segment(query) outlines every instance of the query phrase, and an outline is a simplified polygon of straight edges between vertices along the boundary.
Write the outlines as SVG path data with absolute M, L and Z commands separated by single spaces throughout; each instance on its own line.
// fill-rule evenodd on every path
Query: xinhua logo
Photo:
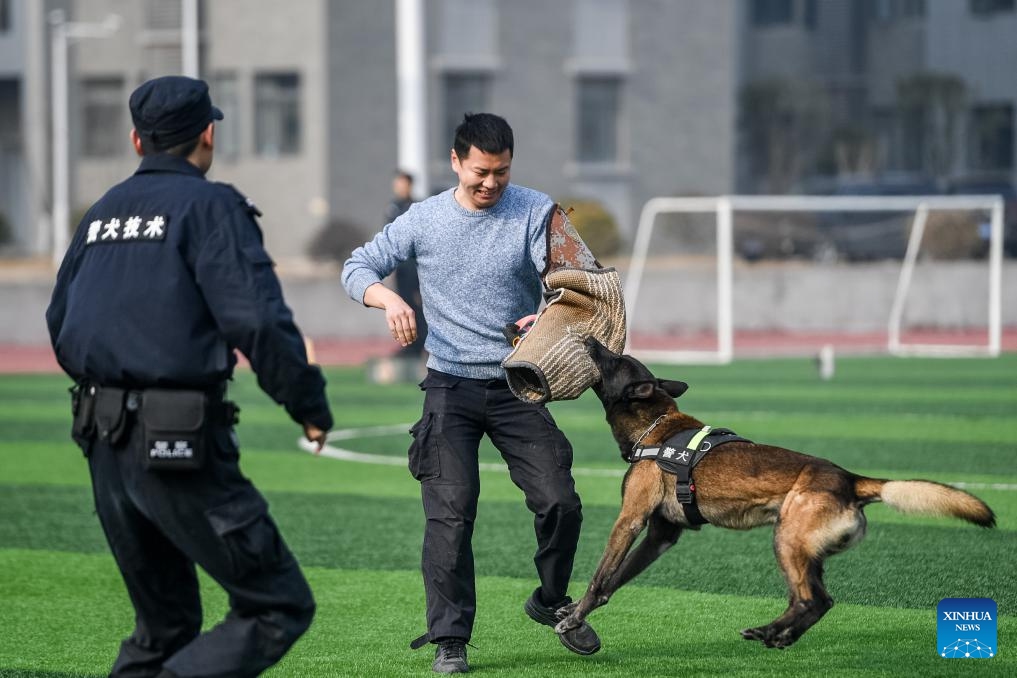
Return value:
M 995 656 L 998 650 L 997 643 L 997 603 L 989 598 L 947 598 L 941 600 L 937 607 L 937 653 L 944 658 L 990 658 Z

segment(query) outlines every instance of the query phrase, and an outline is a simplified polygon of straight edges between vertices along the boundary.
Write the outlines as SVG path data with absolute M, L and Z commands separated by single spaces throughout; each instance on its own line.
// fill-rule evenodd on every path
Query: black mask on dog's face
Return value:
M 621 401 L 641 400 L 650 399 L 659 388 L 673 398 L 678 398 L 688 389 L 688 385 L 681 381 L 658 379 L 641 362 L 630 356 L 613 353 L 591 336 L 585 343 L 590 356 L 600 372 L 601 378 L 592 388 L 603 403 L 607 404 Z

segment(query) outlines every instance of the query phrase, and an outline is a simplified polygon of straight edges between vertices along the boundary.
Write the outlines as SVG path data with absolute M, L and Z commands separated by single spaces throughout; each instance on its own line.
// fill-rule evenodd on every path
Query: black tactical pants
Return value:
M 545 407 L 522 402 L 513 395 L 504 380 L 478 380 L 461 378 L 430 370 L 421 387 L 426 392 L 422 418 L 412 429 L 414 440 L 409 451 L 409 468 L 420 483 L 426 523 L 422 557 L 422 568 L 427 604 L 428 640 L 448 637 L 470 639 L 476 610 L 474 563 L 471 543 L 479 493 L 478 445 L 486 433 L 506 461 L 512 481 L 523 491 L 527 507 L 533 512 L 537 546 L 534 559 L 544 601 L 560 601 L 567 593 L 582 522 L 581 505 L 571 473 L 572 448 Z
M 195 471 L 147 471 L 142 468 L 143 437 L 136 425 L 123 447 L 114 448 L 98 440 L 89 444 L 89 461 L 97 513 L 137 614 L 135 631 L 123 643 L 110 675 L 117 677 L 157 676 L 163 667 L 178 676 L 255 676 L 279 660 L 310 624 L 315 606 L 309 586 L 269 515 L 266 501 L 238 468 L 238 452 L 228 427 L 220 425 L 213 432 L 214 443 L 204 467 Z M 201 566 L 228 592 L 230 609 L 223 622 L 201 634 L 202 614 L 195 564 Z

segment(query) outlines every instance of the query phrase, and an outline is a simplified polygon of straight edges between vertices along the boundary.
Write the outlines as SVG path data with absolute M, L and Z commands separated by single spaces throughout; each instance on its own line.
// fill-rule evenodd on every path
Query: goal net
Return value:
M 646 203 L 640 217 L 624 286 L 630 333 L 627 351 L 646 359 L 666 363 L 728 363 L 737 354 L 775 354 L 838 342 L 864 350 L 916 356 L 997 356 L 1001 349 L 1002 314 L 1003 202 L 999 196 L 732 196 L 652 199 Z

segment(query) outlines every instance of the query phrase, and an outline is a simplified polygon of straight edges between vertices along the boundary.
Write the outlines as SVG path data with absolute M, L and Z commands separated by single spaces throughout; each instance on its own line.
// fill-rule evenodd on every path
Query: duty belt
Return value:
M 701 429 L 689 429 L 683 430 L 670 437 L 660 446 L 645 446 L 637 443 L 628 458 L 629 463 L 645 460 L 654 459 L 661 469 L 677 477 L 676 486 L 677 497 L 690 524 L 697 527 L 708 522 L 699 511 L 695 499 L 695 485 L 691 475 L 693 469 L 706 455 L 712 449 L 723 444 L 740 441 L 752 442 L 739 436 L 729 429 L 705 426 Z
M 127 429 L 128 418 L 136 415 L 143 403 L 145 390 L 103 386 L 86 382 L 71 388 L 73 422 L 72 437 L 83 440 L 95 435 L 114 444 L 121 440 Z M 233 402 L 224 400 L 226 389 L 225 382 L 208 388 L 194 390 L 204 393 L 207 398 L 207 413 L 211 422 L 232 426 L 238 422 L 240 408 Z

